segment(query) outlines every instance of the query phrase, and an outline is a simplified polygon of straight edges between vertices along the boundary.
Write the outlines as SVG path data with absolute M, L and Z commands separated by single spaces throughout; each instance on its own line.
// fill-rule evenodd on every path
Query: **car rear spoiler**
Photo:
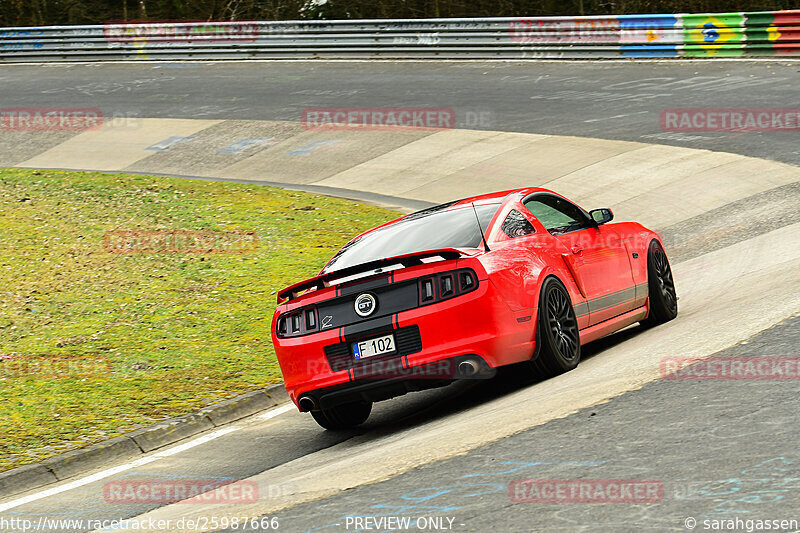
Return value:
M 380 259 L 348 267 L 311 278 L 292 285 L 281 291 L 277 294 L 277 300 L 279 304 L 286 300 L 290 300 L 297 297 L 302 292 L 313 288 L 320 289 L 325 288 L 325 283 L 336 279 L 343 278 L 374 270 L 378 271 L 381 267 L 398 264 L 408 267 L 423 264 L 423 259 L 433 257 L 441 257 L 447 261 L 470 255 L 454 248 L 439 249 L 419 252 Z

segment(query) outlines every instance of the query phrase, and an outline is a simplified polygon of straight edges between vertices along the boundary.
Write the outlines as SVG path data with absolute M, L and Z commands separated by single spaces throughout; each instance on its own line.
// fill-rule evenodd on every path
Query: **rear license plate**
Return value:
M 355 359 L 361 359 L 371 357 L 378 355 L 395 353 L 396 351 L 394 336 L 392 334 L 371 339 L 352 344 L 353 352 Z

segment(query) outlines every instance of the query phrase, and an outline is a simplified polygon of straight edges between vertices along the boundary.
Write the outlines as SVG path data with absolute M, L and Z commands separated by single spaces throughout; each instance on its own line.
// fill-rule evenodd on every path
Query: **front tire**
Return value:
M 648 316 L 640 323 L 646 327 L 651 327 L 674 319 L 677 315 L 677 297 L 670 265 L 663 248 L 657 240 L 652 240 L 649 246 L 647 262 L 648 269 L 649 311 Z
M 361 424 L 366 421 L 370 414 L 372 407 L 372 402 L 352 402 L 327 409 L 323 409 L 311 411 L 311 415 L 320 426 L 328 430 L 339 430 L 352 428 Z
M 555 376 L 573 369 L 578 365 L 580 358 L 580 336 L 576 316 L 567 290 L 559 280 L 553 277 L 549 277 L 544 282 L 541 290 L 537 321 L 537 347 L 538 355 L 531 363 L 536 374 L 543 379 Z

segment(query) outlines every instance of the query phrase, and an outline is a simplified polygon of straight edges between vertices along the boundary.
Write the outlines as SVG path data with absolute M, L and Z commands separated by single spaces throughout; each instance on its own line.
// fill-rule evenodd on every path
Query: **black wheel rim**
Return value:
M 659 288 L 664 302 L 669 309 L 674 309 L 677 301 L 674 283 L 669 263 L 665 254 L 661 249 L 657 249 L 654 254 L 653 258 L 654 262 L 654 267 Z
M 553 338 L 560 353 L 565 359 L 570 360 L 575 359 L 579 341 L 577 323 L 573 309 L 568 297 L 561 288 L 555 288 L 548 293 L 547 300 L 547 313 L 548 325 Z

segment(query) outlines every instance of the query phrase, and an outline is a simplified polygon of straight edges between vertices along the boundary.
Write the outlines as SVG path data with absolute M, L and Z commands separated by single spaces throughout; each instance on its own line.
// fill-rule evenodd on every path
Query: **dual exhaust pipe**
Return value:
M 471 378 L 476 376 L 482 371 L 483 365 L 483 361 L 478 358 L 468 357 L 459 361 L 456 366 L 456 378 Z M 306 412 L 315 411 L 319 409 L 319 403 L 318 399 L 308 394 L 299 397 L 298 406 L 301 412 Z
M 298 401 L 298 405 L 299 409 L 303 412 L 308 412 L 313 411 L 318 409 L 318 404 L 317 400 L 310 396 L 306 395 L 307 396 L 301 396 Z
M 476 360 L 472 359 L 464 359 L 458 363 L 457 367 L 458 377 L 473 377 L 479 373 L 481 369 L 481 365 Z

